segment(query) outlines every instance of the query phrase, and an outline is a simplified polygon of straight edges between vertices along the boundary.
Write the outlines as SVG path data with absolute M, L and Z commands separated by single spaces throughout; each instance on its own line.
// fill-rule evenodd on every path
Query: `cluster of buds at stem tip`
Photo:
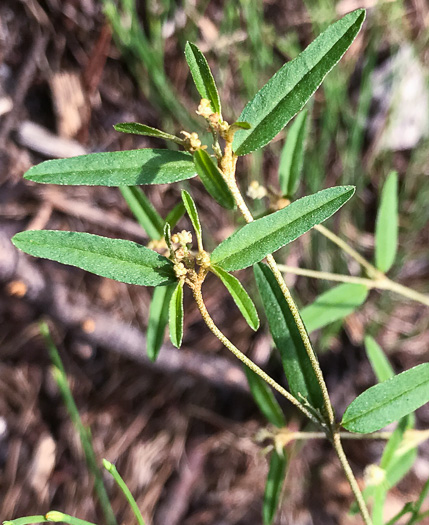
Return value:
M 230 127 L 226 121 L 223 121 L 221 115 L 218 113 L 213 111 L 211 107 L 211 102 L 207 99 L 203 98 L 200 101 L 197 111 L 196 110 L 197 115 L 201 116 L 207 120 L 211 129 L 217 132 L 224 138 L 228 132 Z
M 185 137 L 183 140 L 183 145 L 185 149 L 191 153 L 194 153 L 196 150 L 201 149 L 206 149 L 207 147 L 206 145 L 202 145 L 201 141 L 199 138 L 198 134 L 195 132 L 189 133 L 185 131 L 181 131 L 180 133 Z

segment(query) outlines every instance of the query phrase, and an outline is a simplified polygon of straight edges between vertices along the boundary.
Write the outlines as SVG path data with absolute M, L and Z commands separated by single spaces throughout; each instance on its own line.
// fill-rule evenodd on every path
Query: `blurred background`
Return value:
M 72 268 L 18 254 L 9 239 L 24 229 L 59 229 L 83 231 L 147 243 L 148 237 L 134 219 L 117 188 L 43 186 L 22 180 L 23 172 L 43 160 L 101 151 L 166 146 L 158 139 L 119 134 L 112 127 L 117 122 L 136 121 L 171 132 L 196 131 L 205 137 L 204 121 L 195 114 L 199 100 L 183 56 L 186 40 L 194 41 L 207 56 L 220 91 L 225 119 L 233 123 L 246 103 L 283 63 L 296 57 L 327 25 L 360 6 L 368 9 L 364 28 L 338 66 L 331 72 L 310 103 L 310 128 L 299 196 L 338 184 L 356 184 L 356 196 L 327 224 L 373 262 L 375 221 L 381 186 L 391 169 L 399 172 L 399 253 L 390 277 L 423 293 L 429 293 L 429 169 L 428 146 L 429 121 L 427 70 L 429 62 L 429 8 L 425 0 L 304 0 L 180 0 L 2 0 L 0 7 L 0 511 L 1 520 L 58 509 L 90 521 L 103 523 L 79 441 L 52 376 L 49 356 L 37 324 L 46 318 L 60 351 L 82 420 L 91 427 L 96 455 L 114 462 L 135 496 L 145 518 L 153 524 L 216 525 L 260 524 L 267 465 L 262 446 L 254 437 L 266 424 L 249 394 L 243 370 L 206 328 L 190 296 L 185 294 L 185 332 L 183 348 L 177 351 L 166 341 L 156 364 L 146 359 L 145 338 L 151 290 L 107 280 Z M 350 315 L 312 334 L 338 415 L 353 397 L 376 382 L 363 350 L 364 334 L 374 335 L 398 372 L 429 360 L 429 308 L 387 292 L 371 291 L 365 303 Z M 326 525 L 360 523 L 360 518 L 346 515 L 353 496 L 330 446 L 321 440 L 290 446 L 291 459 L 277 524 Z M 264 318 L 260 331 L 252 333 L 225 290 L 209 277 L 203 291 L 209 310 L 228 338 L 280 381 L 284 381 L 278 359 L 271 355 L 271 341 Z M 145 193 L 163 217 L 179 202 L 181 186 L 189 189 L 197 203 L 209 249 L 230 234 L 241 219 L 217 206 L 196 179 L 179 185 L 145 187 Z M 316 231 L 305 235 L 278 255 L 281 263 L 318 270 L 360 275 L 360 267 Z M 278 165 L 287 129 L 266 148 L 238 161 L 238 177 L 244 194 L 253 180 L 278 192 Z M 429 474 L 429 447 L 424 443 L 412 470 L 388 498 L 392 513 L 414 497 Z M 360 482 L 366 465 L 379 460 L 381 442 L 346 442 L 346 451 Z M 308 305 L 333 283 L 290 275 L 286 277 L 300 306 Z M 113 508 L 120 524 L 134 520 L 118 490 L 107 480 Z M 291 429 L 302 427 L 301 416 L 281 401 Z M 252 273 L 244 271 L 239 276 L 253 297 L 258 300 Z M 428 428 L 429 408 L 417 411 L 417 428 Z M 266 201 L 247 199 L 256 216 L 267 206 Z M 190 229 L 186 217 L 178 227 Z

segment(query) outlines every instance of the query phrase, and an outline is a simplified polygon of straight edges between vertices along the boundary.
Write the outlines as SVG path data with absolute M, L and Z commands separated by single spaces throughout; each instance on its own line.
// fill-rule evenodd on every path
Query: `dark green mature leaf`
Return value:
M 318 296 L 314 302 L 301 310 L 301 315 L 308 332 L 310 333 L 340 319 L 344 318 L 353 312 L 364 303 L 368 295 L 368 290 L 366 286 L 358 284 L 345 283 L 341 284 Z
M 256 331 L 259 327 L 259 317 L 255 305 L 238 279 L 221 268 L 219 267 L 211 266 L 211 270 L 223 283 L 228 290 L 237 306 L 251 328 Z
M 356 398 L 348 407 L 343 417 L 342 425 L 351 432 L 368 433 L 376 431 L 412 412 L 429 401 L 429 363 L 424 363 L 391 378 L 368 389 Z
M 183 293 L 184 281 L 179 281 L 171 297 L 169 305 L 169 325 L 170 337 L 172 344 L 178 348 L 180 348 L 182 342 L 183 336 L 183 318 L 184 314 L 183 307 Z
M 276 346 L 279 350 L 291 393 L 299 399 L 304 398 L 315 408 L 322 408 L 324 403 L 322 393 L 306 350 L 292 314 L 281 290 L 271 270 L 267 265 L 260 263 L 254 266 L 255 278 L 269 324 L 270 331 Z
M 169 286 L 156 287 L 154 290 L 150 307 L 146 338 L 147 346 L 147 355 L 151 361 L 155 361 L 163 342 L 166 327 L 168 322 L 169 310 L 169 305 L 172 294 L 175 289 L 175 285 L 167 285 Z
M 35 166 L 26 172 L 24 178 L 40 183 L 47 183 L 65 185 L 115 186 L 130 186 L 154 184 L 163 184 L 176 182 L 194 177 L 196 173 L 191 154 L 161 149 L 141 149 L 139 150 L 96 153 L 70 158 L 49 160 Z
M 161 216 L 157 212 L 147 197 L 139 187 L 131 186 L 121 186 L 120 190 L 126 202 L 139 223 L 151 239 L 160 239 L 163 235 L 163 230 L 164 222 Z
M 196 45 L 188 41 L 185 48 L 185 56 L 188 64 L 196 87 L 201 97 L 210 100 L 213 111 L 221 115 L 221 104 L 218 91 L 207 61 L 203 54 Z
M 254 372 L 245 365 L 244 369 L 252 395 L 261 412 L 270 423 L 280 428 L 282 428 L 286 426 L 285 418 L 280 406 L 277 401 L 271 389 L 266 382 L 262 379 Z
M 183 144 L 184 140 L 178 137 L 154 128 L 148 126 L 140 123 L 119 123 L 114 125 L 114 129 L 119 132 L 142 135 L 146 136 L 150 136 L 172 141 L 178 144 Z
M 202 233 L 201 226 L 196 206 L 190 194 L 186 190 L 182 190 L 181 194 L 183 203 L 190 218 L 198 239 L 198 246 L 202 246 Z
M 365 336 L 365 347 L 367 355 L 378 382 L 382 382 L 392 378 L 395 374 L 393 369 L 385 354 L 376 341 L 370 336 Z
M 286 473 L 287 457 L 283 454 L 278 454 L 275 450 L 270 457 L 270 465 L 265 490 L 263 506 L 263 521 L 264 525 L 271 525 L 275 516 L 277 509 Z
M 210 259 L 214 265 L 219 266 L 228 271 L 243 269 L 254 264 L 311 229 L 315 225 L 321 223 L 338 210 L 354 194 L 354 186 L 341 186 L 323 190 L 315 194 L 304 197 L 294 202 L 285 208 L 269 215 L 253 221 L 234 233 L 215 248 Z
M 396 256 L 398 239 L 398 177 L 396 172 L 392 172 L 388 177 L 383 187 L 380 204 L 377 216 L 375 238 L 375 255 L 376 267 L 381 271 L 385 273 L 390 269 L 394 262 Z
M 304 156 L 304 152 L 307 130 L 307 110 L 303 110 L 295 119 L 290 127 L 282 153 L 280 158 L 279 171 L 280 187 L 282 194 L 287 196 L 292 197 L 296 191 L 298 186 L 303 164 Z
M 81 268 L 98 275 L 126 283 L 147 286 L 155 286 L 168 284 L 177 280 L 174 271 L 172 262 L 165 257 L 143 246 L 133 242 L 119 239 L 113 239 L 85 233 L 62 231 L 37 230 L 18 233 L 13 237 L 12 241 L 17 248 L 33 256 L 45 258 Z
M 207 152 L 202 149 L 200 149 L 194 152 L 194 161 L 196 170 L 204 186 L 209 193 L 219 204 L 227 209 L 234 209 L 236 205 L 235 201 L 218 167 L 213 162 Z
M 245 107 L 238 120 L 249 122 L 253 127 L 247 131 L 239 131 L 234 135 L 233 149 L 237 155 L 244 155 L 256 150 L 270 142 L 302 108 L 319 86 L 326 75 L 337 63 L 351 44 L 362 26 L 365 16 L 365 11 L 361 9 L 348 14 L 340 20 L 330 26 L 317 38 L 295 59 L 285 64 L 261 89 Z

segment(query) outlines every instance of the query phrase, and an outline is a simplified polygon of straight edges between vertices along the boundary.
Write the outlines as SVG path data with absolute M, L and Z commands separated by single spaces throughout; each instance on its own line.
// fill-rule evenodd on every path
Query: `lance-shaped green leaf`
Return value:
M 163 230 L 164 222 L 161 216 L 157 212 L 147 197 L 139 187 L 131 186 L 121 186 L 120 190 L 130 209 L 139 223 L 151 239 L 160 239 L 163 235 Z
M 169 305 L 169 325 L 170 337 L 172 344 L 178 348 L 180 348 L 182 342 L 183 336 L 183 318 L 184 314 L 183 307 L 183 291 L 184 281 L 179 281 L 171 297 Z
M 208 192 L 219 204 L 227 209 L 234 209 L 236 205 L 234 198 L 229 189 L 218 167 L 215 165 L 206 151 L 202 149 L 198 149 L 194 154 L 194 161 L 196 170 L 203 184 Z
M 170 300 L 175 287 L 174 285 L 167 285 L 169 286 L 156 287 L 154 290 L 150 306 L 148 323 L 146 336 L 147 348 L 147 355 L 151 361 L 155 361 L 163 342 L 165 331 L 168 321 Z
M 180 202 L 169 212 L 165 220 L 166 223 L 169 223 L 171 228 L 174 228 L 179 220 L 184 215 L 186 210 L 185 209 L 183 202 Z
M 252 128 L 247 131 L 239 131 L 234 135 L 233 149 L 237 155 L 244 155 L 256 150 L 270 142 L 302 108 L 319 86 L 326 75 L 337 63 L 349 47 L 360 30 L 365 17 L 365 11 L 361 9 L 348 14 L 340 20 L 330 26 L 317 38 L 295 59 L 285 64 L 261 89 L 245 107 L 238 120 L 250 122 Z
M 259 327 L 259 317 L 255 305 L 238 279 L 221 268 L 215 266 L 211 266 L 210 269 L 223 283 L 231 295 L 236 305 L 251 328 L 256 331 Z
M 393 377 L 366 390 L 349 405 L 343 416 L 342 426 L 353 432 L 368 433 L 376 431 L 412 412 L 429 401 L 429 363 L 424 363 Z
M 171 238 L 171 228 L 170 223 L 166 221 L 164 225 L 164 238 L 171 255 L 173 252 L 173 248 Z
M 296 191 L 298 186 L 303 164 L 304 157 L 304 153 L 307 131 L 307 110 L 304 110 L 297 115 L 288 132 L 285 144 L 280 158 L 279 171 L 280 188 L 283 195 L 292 197 Z
M 310 333 L 340 319 L 344 318 L 352 313 L 365 302 L 369 291 L 365 285 L 347 283 L 338 285 L 317 297 L 313 303 L 301 310 L 301 315 L 308 332 Z
M 271 389 L 265 381 L 261 379 L 258 375 L 246 366 L 245 365 L 244 369 L 252 395 L 260 410 L 270 423 L 280 428 L 282 428 L 286 426 L 285 418 L 280 406 L 277 401 Z
M 212 263 L 228 271 L 243 269 L 254 264 L 311 229 L 315 225 L 321 223 L 338 210 L 354 194 L 354 186 L 340 186 L 320 191 L 315 194 L 304 197 L 292 203 L 283 209 L 249 223 L 234 233 L 215 248 L 211 257 Z
M 119 123 L 114 125 L 114 129 L 119 132 L 155 137 L 163 139 L 172 141 L 180 145 L 182 145 L 184 141 L 179 137 L 148 126 L 140 123 Z
M 396 172 L 392 172 L 388 177 L 383 187 L 380 203 L 377 216 L 375 238 L 375 255 L 376 267 L 381 271 L 385 273 L 390 269 L 394 262 L 396 256 L 398 239 L 398 177 Z
M 299 399 L 304 398 L 315 408 L 322 408 L 324 403 L 321 390 L 300 334 L 288 305 L 280 288 L 271 270 L 267 265 L 260 263 L 254 266 L 255 278 L 269 324 L 270 331 L 276 346 L 280 353 L 285 374 L 292 394 Z
M 210 101 L 213 111 L 221 115 L 221 104 L 218 91 L 211 71 L 206 59 L 202 53 L 194 43 L 187 42 L 185 49 L 185 56 L 188 64 L 196 87 L 201 97 Z
M 365 337 L 365 347 L 367 356 L 378 381 L 379 382 L 383 382 L 391 378 L 395 375 L 394 371 L 390 363 L 385 354 L 376 341 L 369 335 Z
M 196 173 L 191 154 L 161 149 L 140 149 L 138 150 L 96 153 L 64 159 L 49 160 L 35 166 L 26 172 L 24 178 L 40 183 L 47 183 L 65 185 L 114 186 L 129 186 L 155 184 L 164 184 L 176 182 L 194 177 Z
M 190 194 L 186 190 L 182 190 L 181 194 L 183 203 L 190 218 L 194 229 L 197 236 L 198 243 L 198 247 L 202 249 L 202 233 L 201 226 L 196 206 Z
M 271 525 L 274 519 L 277 510 L 286 473 L 287 458 L 284 454 L 280 454 L 273 450 L 270 460 L 270 465 L 265 489 L 263 505 L 263 521 L 264 525 Z
M 36 230 L 38 231 L 25 231 L 17 234 L 13 237 L 12 241 L 17 248 L 31 255 L 78 267 L 98 275 L 126 283 L 147 286 L 155 286 L 168 284 L 177 280 L 174 272 L 173 263 L 165 257 L 143 246 L 133 242 L 119 239 L 113 239 L 85 233 L 62 231 Z

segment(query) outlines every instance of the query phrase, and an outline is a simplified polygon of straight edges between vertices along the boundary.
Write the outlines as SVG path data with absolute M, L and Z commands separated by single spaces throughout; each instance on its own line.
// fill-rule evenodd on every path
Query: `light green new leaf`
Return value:
M 340 186 L 320 191 L 315 194 L 304 197 L 292 203 L 288 206 L 274 213 L 256 220 L 246 225 L 234 233 L 215 248 L 211 257 L 212 263 L 228 271 L 243 269 L 254 264 L 311 229 L 315 225 L 321 223 L 338 210 L 354 194 L 354 186 Z
M 238 155 L 245 155 L 262 147 L 272 140 L 302 108 L 319 86 L 326 75 L 337 63 L 351 44 L 362 26 L 365 16 L 365 11 L 361 9 L 348 14 L 340 20 L 330 26 L 317 38 L 295 59 L 285 64 L 261 89 L 245 107 L 238 120 L 250 122 L 252 128 L 247 131 L 239 131 L 234 135 L 233 150 Z
M 209 193 L 219 204 L 227 209 L 234 209 L 236 205 L 234 198 L 229 189 L 218 167 L 213 162 L 207 152 L 202 149 L 200 149 L 194 152 L 194 161 L 196 170 L 204 186 Z
M 385 354 L 378 344 L 371 336 L 367 335 L 365 338 L 365 347 L 367 356 L 378 381 L 379 382 L 383 382 L 393 377 L 395 374 L 393 369 Z
M 156 287 L 154 290 L 150 306 L 146 338 L 147 346 L 147 355 L 151 361 L 155 361 L 163 342 L 165 331 L 168 321 L 170 300 L 175 287 L 174 285 L 167 285 L 169 286 Z
M 284 481 L 286 472 L 287 458 L 284 454 L 278 454 L 275 450 L 271 456 L 268 476 L 265 489 L 263 505 L 263 521 L 264 525 L 271 525 L 274 519 L 277 510 Z
M 342 425 L 351 432 L 368 433 L 376 431 L 412 412 L 429 401 L 429 363 L 424 363 L 391 378 L 368 389 L 356 398 L 348 407 L 343 417 Z
M 292 197 L 296 191 L 298 186 L 303 164 L 304 157 L 304 153 L 307 131 L 307 110 L 303 110 L 295 119 L 289 129 L 280 159 L 279 170 L 280 189 L 284 196 Z
M 280 406 L 277 401 L 271 389 L 266 382 L 259 377 L 259 376 L 246 366 L 244 366 L 244 369 L 252 395 L 261 412 L 270 423 L 280 428 L 282 428 L 286 426 L 285 418 Z
M 231 295 L 235 303 L 251 328 L 256 331 L 259 327 L 259 317 L 255 305 L 238 279 L 221 268 L 215 266 L 211 266 L 210 269 L 223 283 Z
M 390 269 L 394 262 L 396 256 L 398 239 L 398 177 L 396 172 L 392 172 L 388 177 L 383 187 L 380 203 L 377 216 L 375 238 L 375 257 L 376 267 L 381 271 L 385 273 Z
M 190 194 L 186 190 L 182 190 L 181 194 L 183 203 L 190 218 L 198 240 L 198 248 L 202 247 L 202 234 L 201 225 L 198 214 L 196 206 Z
M 155 137 L 163 139 L 172 141 L 182 146 L 184 140 L 176 136 L 148 126 L 140 123 L 119 123 L 114 125 L 114 129 L 119 132 Z
M 310 333 L 340 319 L 344 318 L 352 313 L 365 302 L 368 294 L 368 290 L 365 285 L 345 283 L 338 285 L 317 297 L 313 303 L 301 310 L 301 315 L 308 332 Z
M 183 152 L 172 151 L 165 149 L 140 149 L 138 150 L 96 153 L 64 159 L 49 160 L 35 166 L 26 172 L 24 178 L 40 183 L 47 183 L 65 185 L 114 186 L 129 186 L 155 184 L 163 184 L 176 182 L 194 177 L 196 173 L 191 154 Z
M 151 239 L 160 239 L 163 235 L 163 230 L 164 222 L 161 216 L 157 212 L 147 197 L 139 187 L 131 186 L 121 186 L 120 190 L 130 209 L 139 223 Z
M 196 87 L 201 97 L 210 100 L 213 111 L 221 115 L 221 104 L 218 91 L 212 74 L 206 59 L 202 53 L 194 43 L 187 42 L 185 49 L 185 56 L 188 64 Z
M 397 427 L 390 437 L 385 447 L 380 463 L 380 467 L 384 469 L 386 473 L 387 488 L 391 488 L 397 484 L 403 478 L 413 465 L 417 455 L 417 448 L 411 439 L 407 439 L 406 431 L 413 427 L 412 419 L 409 415 L 400 420 Z
M 169 212 L 165 220 L 166 223 L 169 223 L 171 228 L 175 227 L 177 223 L 185 213 L 185 208 L 183 202 L 180 202 Z
M 280 288 L 271 270 L 267 265 L 260 263 L 254 266 L 255 278 L 269 324 L 270 331 L 276 346 L 280 353 L 285 374 L 292 394 L 299 399 L 304 398 L 315 408 L 322 408 L 324 403 L 321 390 L 300 334 L 288 305 Z
M 156 286 L 168 284 L 177 280 L 174 271 L 172 262 L 165 257 L 141 245 L 130 241 L 103 237 L 86 233 L 62 231 L 36 230 L 38 231 L 26 231 L 16 234 L 12 240 L 13 244 L 21 250 L 31 255 L 78 267 L 98 275 L 126 283 L 147 286 Z
M 169 325 L 170 337 L 172 344 L 178 348 L 180 348 L 182 342 L 183 336 L 183 318 L 184 314 L 183 305 L 183 291 L 184 281 L 179 281 L 171 297 L 169 305 Z

